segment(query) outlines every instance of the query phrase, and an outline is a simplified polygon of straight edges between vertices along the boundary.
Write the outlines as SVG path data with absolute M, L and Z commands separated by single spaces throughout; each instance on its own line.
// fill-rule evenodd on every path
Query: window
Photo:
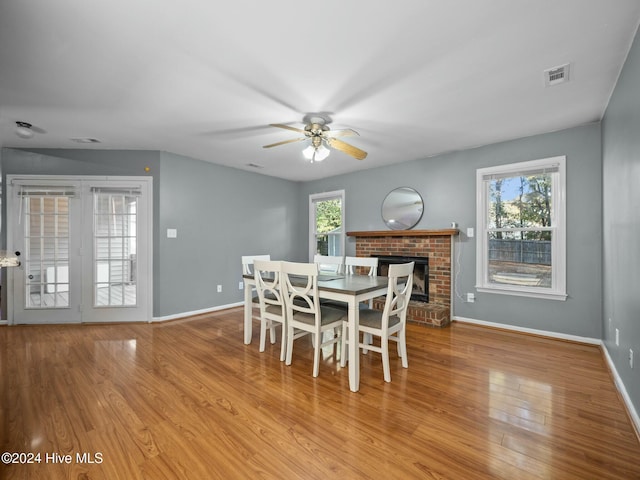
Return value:
M 136 260 L 137 250 L 137 209 L 140 191 L 135 189 L 119 189 L 100 187 L 92 188 L 94 199 L 94 250 L 95 254 L 94 307 L 107 307 L 137 304 L 137 264 Z
M 478 227 L 476 285 L 478 291 L 565 300 L 566 296 L 565 156 L 486 168 L 477 169 L 477 223 Z
M 20 215 L 23 222 L 24 248 L 23 264 L 26 271 L 24 309 L 61 309 L 69 307 L 69 252 L 70 248 L 69 211 L 70 199 L 75 197 L 74 187 L 56 187 L 20 186 Z
M 312 262 L 315 254 L 338 256 L 344 256 L 344 191 L 336 191 L 310 195 L 309 209 L 310 243 L 309 257 Z

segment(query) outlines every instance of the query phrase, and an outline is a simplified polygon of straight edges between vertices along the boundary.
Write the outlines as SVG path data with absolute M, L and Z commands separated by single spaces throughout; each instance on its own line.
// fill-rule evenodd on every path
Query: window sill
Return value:
M 483 293 L 491 293 L 495 294 L 519 296 L 553 300 L 566 301 L 568 296 L 566 293 L 558 292 L 551 292 L 553 291 L 546 292 L 538 290 L 530 290 L 518 288 L 512 288 L 504 287 L 500 288 L 481 286 L 476 286 L 476 291 Z

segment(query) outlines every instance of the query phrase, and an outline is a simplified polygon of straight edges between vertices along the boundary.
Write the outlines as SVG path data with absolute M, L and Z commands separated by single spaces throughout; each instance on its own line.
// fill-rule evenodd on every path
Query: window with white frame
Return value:
M 309 195 L 309 224 L 310 228 L 309 255 L 310 261 L 313 261 L 314 255 L 318 254 L 334 256 L 344 256 L 345 235 L 344 230 L 344 190 Z
M 566 220 L 565 215 L 566 159 L 562 156 L 479 169 L 477 169 L 477 252 L 476 287 L 477 291 L 566 300 Z

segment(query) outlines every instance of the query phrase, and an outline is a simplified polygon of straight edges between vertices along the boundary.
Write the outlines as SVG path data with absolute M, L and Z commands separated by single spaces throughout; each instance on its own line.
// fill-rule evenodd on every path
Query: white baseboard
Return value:
M 205 309 L 187 312 L 184 312 L 177 314 L 159 317 L 153 317 L 150 322 L 162 322 L 171 320 L 182 319 L 187 317 L 205 314 L 227 309 L 244 305 L 243 301 L 234 303 L 218 306 Z
M 597 345 L 602 345 L 602 341 L 599 339 L 559 333 L 516 326 L 467 318 L 463 317 L 453 316 L 451 320 L 474 324 L 507 330 L 537 335 L 582 343 Z
M 241 301 L 241 302 L 218 306 L 200 310 L 188 312 L 184 312 L 177 314 L 159 317 L 153 317 L 148 323 L 158 322 L 162 322 L 172 320 L 187 318 L 187 317 L 199 315 L 218 311 L 236 307 L 243 306 L 245 302 Z M 0 320 L 0 325 L 8 325 L 8 320 Z
M 613 361 L 612 360 L 605 344 L 603 343 L 602 347 L 606 361 L 613 376 L 615 384 L 625 403 L 632 421 L 635 427 L 637 436 L 640 438 L 640 418 L 630 398 L 622 380 L 618 373 Z
M 503 329 L 518 332 L 533 334 L 558 339 L 596 345 L 600 346 L 610 370 L 614 378 L 614 384 L 621 395 L 636 431 L 636 433 L 640 438 L 640 418 L 631 400 L 611 358 L 605 344 L 600 339 L 570 335 L 554 332 L 514 326 L 462 317 L 453 316 L 452 320 L 461 322 Z

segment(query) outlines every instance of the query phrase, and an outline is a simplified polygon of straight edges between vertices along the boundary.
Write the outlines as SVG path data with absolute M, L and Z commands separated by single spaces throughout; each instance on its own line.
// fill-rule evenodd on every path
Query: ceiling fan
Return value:
M 355 130 L 347 129 L 331 131 L 326 118 L 319 116 L 309 116 L 304 129 L 302 129 L 282 124 L 270 124 L 274 127 L 290 130 L 304 135 L 304 136 L 263 146 L 263 148 L 269 148 L 277 146 L 311 139 L 311 143 L 303 152 L 304 156 L 313 163 L 315 161 L 323 161 L 329 154 L 329 150 L 327 146 L 343 152 L 359 160 L 363 160 L 367 156 L 366 152 L 335 137 L 339 137 L 359 135 Z

